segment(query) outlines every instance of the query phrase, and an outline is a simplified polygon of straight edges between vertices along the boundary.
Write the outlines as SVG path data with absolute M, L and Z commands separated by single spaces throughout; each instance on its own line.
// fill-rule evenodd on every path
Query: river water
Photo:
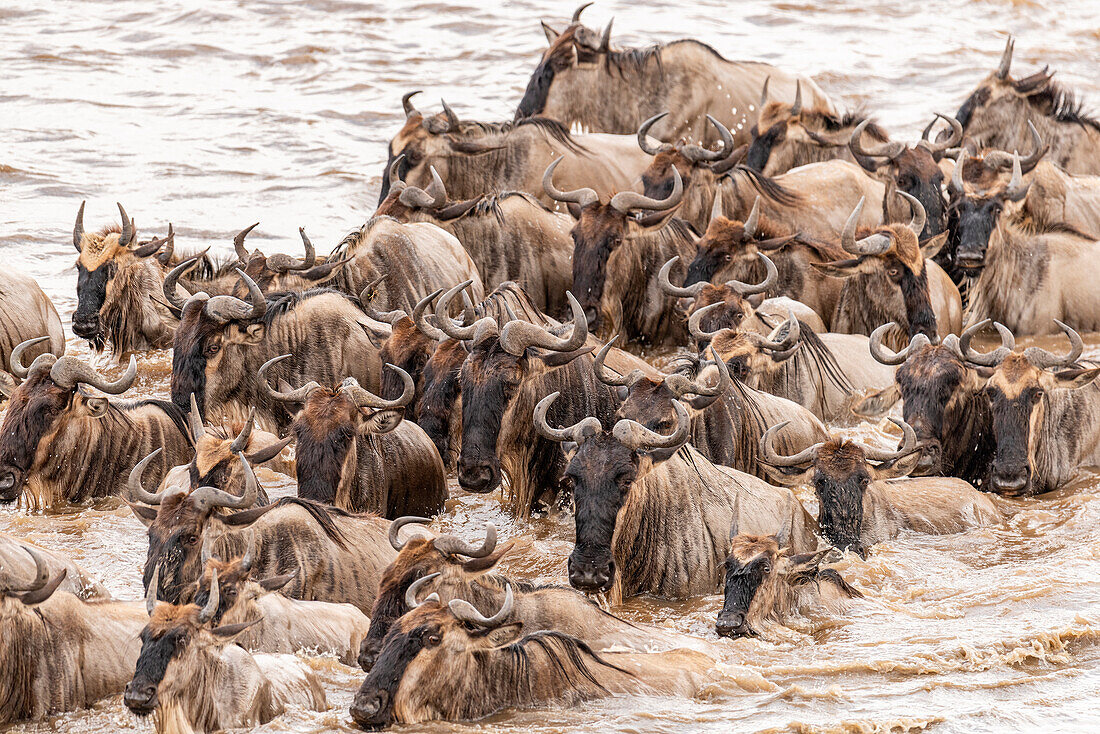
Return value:
M 0 91 L 0 258 L 37 278 L 68 323 L 76 302 L 71 227 L 79 202 L 86 198 L 89 230 L 117 220 L 114 202 L 121 200 L 146 237 L 174 222 L 178 247 L 229 251 L 232 233 L 260 220 L 249 241 L 267 251 L 298 251 L 297 227 L 304 226 L 323 252 L 369 215 L 377 198 L 386 142 L 403 122 L 400 95 L 421 88 L 418 106 L 435 111 L 442 95 L 463 118 L 510 119 L 545 42 L 537 20 L 563 25 L 573 5 L 522 0 L 504 3 L 438 1 L 365 3 L 336 0 L 208 2 L 41 0 L 1 5 L 3 87 Z M 1078 483 L 1046 497 L 998 502 L 1009 518 L 1003 527 L 946 537 L 908 536 L 876 547 L 868 560 L 842 561 L 844 576 L 867 595 L 842 617 L 805 619 L 750 640 L 719 642 L 730 675 L 696 700 L 620 698 L 568 710 L 507 712 L 485 723 L 432 725 L 424 731 L 871 732 L 1098 731 L 1100 720 L 1100 475 L 1084 471 Z M 1050 64 L 1063 82 L 1100 100 L 1100 5 L 1093 0 L 874 1 L 769 0 L 630 3 L 602 0 L 584 16 L 595 27 L 615 16 L 615 41 L 625 45 L 694 35 L 731 57 L 767 60 L 791 71 L 811 74 L 844 105 L 867 105 L 896 138 L 915 138 L 933 111 L 953 112 L 976 82 L 996 66 L 1007 33 L 1018 35 L 1014 70 Z M 137 598 L 146 543 L 142 527 L 117 500 L 43 514 L 0 509 L 0 530 L 66 551 L 100 577 L 118 598 Z M 518 524 L 504 513 L 498 496 L 470 496 L 455 489 L 450 511 L 436 527 L 461 530 L 493 519 L 506 537 L 525 537 L 507 567 L 515 575 L 563 583 L 571 529 L 552 520 Z M 347 707 L 363 674 L 329 660 L 317 660 L 333 709 L 323 714 L 292 711 L 263 730 L 309 732 L 351 730 Z M 719 596 L 672 604 L 638 598 L 617 612 L 711 638 Z M 52 731 L 147 730 L 116 698 L 52 721 Z M 166 395 L 171 359 L 158 352 L 141 359 L 139 394 Z M 853 430 L 867 440 L 884 440 L 878 426 Z M 70 352 L 88 355 L 85 345 L 70 339 Z

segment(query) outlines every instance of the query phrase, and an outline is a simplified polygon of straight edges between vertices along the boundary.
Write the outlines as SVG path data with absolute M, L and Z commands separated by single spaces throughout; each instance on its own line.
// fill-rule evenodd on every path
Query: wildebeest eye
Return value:
M 438 633 L 427 636 L 426 643 L 431 646 L 438 646 L 441 642 L 441 637 Z
M 724 260 L 728 262 L 732 259 L 732 255 L 729 253 L 725 253 L 723 256 Z
M 207 345 L 204 350 L 205 354 L 209 356 L 215 355 L 219 352 L 221 348 L 220 344 L 215 342 Z
M 195 535 L 191 534 L 193 535 L 188 535 L 185 539 L 185 543 L 188 545 L 194 545 L 198 543 L 199 538 Z
M 896 279 L 900 277 L 900 269 L 897 267 L 892 267 L 887 270 L 888 276 L 892 279 Z
M 772 570 L 772 567 L 770 562 L 765 561 L 762 567 L 764 574 L 770 574 Z

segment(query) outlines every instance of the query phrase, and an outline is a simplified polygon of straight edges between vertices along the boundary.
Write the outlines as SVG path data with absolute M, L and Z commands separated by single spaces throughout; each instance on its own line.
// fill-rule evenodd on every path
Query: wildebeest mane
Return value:
M 1030 103 L 1039 111 L 1057 121 L 1089 126 L 1100 133 L 1100 120 L 1084 111 L 1084 103 L 1076 93 L 1053 80 L 1053 72 L 1045 69 L 1012 83 L 1018 93 L 1025 95 Z
M 262 318 L 265 326 L 271 327 L 274 321 L 283 316 L 311 298 L 330 293 L 336 294 L 350 301 L 351 297 L 344 293 L 331 288 L 316 288 L 305 291 L 292 291 L 271 293 L 266 296 L 267 308 Z
M 295 497 L 282 497 L 270 505 L 251 509 L 229 515 L 222 519 L 224 523 L 231 526 L 249 525 L 268 512 L 286 506 L 297 505 L 306 510 L 322 529 L 326 536 L 342 549 L 347 550 L 346 538 L 343 532 L 334 522 L 333 517 L 355 517 L 354 514 L 333 506 L 322 504 L 311 500 Z
M 537 648 L 551 664 L 553 670 L 564 684 L 582 694 L 572 676 L 578 675 L 604 693 L 608 690 L 596 677 L 589 666 L 591 662 L 635 678 L 632 673 L 605 660 L 586 643 L 578 639 L 556 631 L 539 631 L 528 635 L 502 650 L 510 659 L 511 664 L 506 667 L 513 677 L 512 690 L 532 689 L 537 682 L 531 679 L 531 648 Z
M 799 341 L 802 346 L 789 358 L 782 363 L 776 381 L 782 383 L 782 389 L 777 389 L 778 385 L 772 384 L 765 392 L 786 396 L 798 394 L 803 374 L 810 381 L 821 380 L 823 384 L 830 384 L 845 395 L 852 395 L 855 391 L 855 387 L 843 372 L 833 353 L 810 326 L 800 321 L 800 330 Z M 827 414 L 831 412 L 827 403 L 827 393 L 823 389 L 819 395 L 819 414 Z M 788 328 L 785 324 L 777 335 L 778 340 L 785 337 Z
M 768 199 L 784 206 L 795 206 L 802 202 L 802 197 L 797 193 L 783 186 L 774 179 L 742 164 L 738 164 L 733 171 L 726 175 L 732 179 L 735 174 L 740 174 L 746 177 L 749 182 L 758 193 Z
M 568 128 L 559 121 L 550 118 L 536 116 L 521 119 L 517 121 L 489 122 L 469 122 L 470 128 L 490 135 L 494 134 L 505 135 L 524 127 L 531 126 L 543 132 L 549 137 L 575 153 L 586 153 L 591 152 L 573 138 Z

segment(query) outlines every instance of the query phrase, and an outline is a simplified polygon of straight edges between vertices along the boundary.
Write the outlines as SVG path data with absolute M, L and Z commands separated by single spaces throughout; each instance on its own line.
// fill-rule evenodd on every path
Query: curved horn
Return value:
M 192 441 L 197 442 L 206 432 L 205 423 L 198 407 L 195 393 L 190 393 L 190 410 L 188 414 L 188 423 L 192 436 Z
M 146 599 L 145 599 L 147 614 L 151 617 L 156 607 L 159 587 L 160 563 L 158 563 L 154 566 L 154 570 L 146 593 Z
M 933 154 L 943 154 L 949 148 L 954 148 L 959 146 L 962 141 L 963 135 L 963 126 L 955 117 L 936 112 L 935 117 L 943 120 L 949 124 L 952 130 L 952 134 L 948 140 L 940 142 L 933 142 L 927 139 L 932 126 L 935 122 L 935 118 L 922 135 L 922 139 Z
M 594 4 L 593 2 L 588 2 L 579 6 L 574 12 L 571 19 L 571 23 L 576 23 L 579 21 L 581 13 L 590 6 Z
M 1049 148 L 1045 146 L 1041 135 L 1033 124 L 1029 118 L 1027 125 L 1031 134 L 1033 143 L 1033 149 L 1031 153 L 1020 161 L 1023 169 L 1030 171 L 1047 152 Z
M 267 259 L 267 268 L 275 272 L 282 273 L 293 271 L 303 271 L 312 269 L 316 263 L 316 252 L 303 227 L 299 227 L 299 231 L 305 251 L 305 256 L 302 260 L 280 253 L 273 255 Z
M 857 205 L 847 220 L 841 234 L 841 244 L 843 249 L 848 253 L 857 255 L 872 254 L 863 251 L 855 239 L 855 233 L 857 230 L 859 219 L 866 201 L 865 197 L 861 197 Z
M 249 529 L 246 540 L 246 551 L 240 562 L 240 566 L 241 570 L 247 573 L 251 570 L 254 560 L 255 535 L 255 531 Z
M 748 217 L 743 224 L 744 236 L 745 240 L 751 240 L 755 238 L 757 229 L 759 222 L 759 214 L 760 196 L 756 196 L 753 206 Z
M 78 253 L 81 252 L 81 242 L 84 232 L 83 218 L 86 202 L 87 201 L 82 201 L 77 214 L 73 232 L 73 243 Z
M 678 205 L 683 197 L 683 182 L 678 170 L 674 166 L 672 170 L 674 183 L 672 192 L 666 199 L 660 200 L 654 199 L 632 191 L 625 191 L 617 193 L 611 198 L 610 206 L 620 212 L 626 214 L 633 209 L 656 211 L 667 211 Z
M 190 496 L 192 502 L 199 511 L 205 511 L 215 507 L 222 507 L 230 509 L 242 509 L 250 507 L 256 502 L 259 486 L 252 468 L 243 453 L 238 453 L 245 479 L 245 489 L 241 496 L 209 486 L 202 486 L 193 491 Z
M 497 532 L 495 526 L 492 522 L 486 522 L 484 526 L 485 532 L 485 537 L 480 547 L 476 547 L 453 535 L 444 535 L 436 538 L 433 542 L 433 547 L 442 553 L 454 555 L 461 555 L 473 558 L 485 558 L 495 550 L 497 542 Z
M 932 343 L 925 334 L 915 334 L 911 339 L 908 345 L 897 353 L 889 353 L 882 344 L 882 338 L 887 331 L 897 326 L 896 322 L 890 322 L 880 326 L 873 330 L 869 338 L 869 349 L 872 356 L 877 362 L 886 365 L 895 366 L 904 363 L 911 353 Z
M 246 421 L 242 429 L 237 435 L 230 446 L 230 452 L 234 454 L 242 452 L 247 448 L 254 425 L 256 412 L 255 407 L 251 407 Z
M 673 150 L 673 146 L 667 143 L 661 143 L 655 148 L 651 147 L 647 140 L 648 131 L 656 122 L 669 115 L 667 111 L 653 116 L 643 122 L 637 132 L 637 141 L 641 150 L 649 155 L 653 156 Z
M 212 575 L 209 595 L 206 605 L 198 612 L 198 621 L 204 624 L 210 622 L 216 613 L 220 604 L 220 593 L 218 579 L 218 571 L 214 568 Z
M 763 84 L 759 104 L 759 109 L 765 107 L 768 101 L 768 94 L 770 79 L 770 75 L 766 77 L 766 78 Z
M 20 342 L 12 351 L 9 357 L 9 372 L 22 380 L 28 376 L 30 368 L 23 365 L 22 358 L 23 353 L 31 347 L 49 340 L 50 336 L 43 336 Z
M 354 377 L 346 378 L 339 388 L 341 392 L 348 394 L 359 408 L 389 409 L 407 406 L 412 400 L 415 394 L 415 384 L 412 377 L 404 370 L 398 366 L 386 363 L 383 368 L 389 368 L 399 375 L 403 383 L 402 393 L 397 399 L 389 400 L 380 397 L 361 387 Z
M 582 188 L 570 191 L 561 191 L 555 188 L 552 180 L 554 171 L 565 156 L 560 156 L 545 169 L 542 181 L 543 190 L 552 200 L 568 203 L 575 203 L 583 208 L 598 201 L 598 194 L 592 188 Z
M 160 493 L 151 493 L 144 489 L 141 479 L 148 464 L 163 451 L 159 447 L 138 462 L 130 471 L 127 483 L 127 491 L 128 499 L 132 502 L 139 502 L 149 505 L 160 505 L 163 498 Z
M 709 340 L 719 333 L 720 329 L 713 331 L 702 331 L 701 324 L 703 317 L 712 311 L 727 305 L 724 301 L 720 301 L 695 310 L 688 319 L 688 327 L 690 335 L 698 342 Z
M 110 382 L 93 368 L 76 357 L 64 356 L 58 359 L 50 369 L 50 379 L 61 388 L 71 389 L 78 383 L 87 384 L 107 394 L 116 395 L 123 393 L 131 387 L 136 378 L 137 372 L 136 358 L 132 354 L 126 371 L 118 380 Z
M 796 117 L 800 115 L 802 110 L 802 96 L 800 80 L 796 80 L 796 93 L 794 102 L 790 110 L 790 115 Z
M 672 403 L 677 419 L 677 427 L 670 435 L 664 435 L 650 430 L 641 424 L 630 419 L 622 419 L 616 422 L 612 430 L 613 437 L 623 445 L 635 451 L 646 451 L 654 449 L 679 447 L 689 438 L 690 430 L 690 417 L 688 411 L 680 401 L 676 400 Z
M 758 344 L 761 348 L 776 352 L 788 352 L 798 343 L 801 336 L 801 327 L 792 310 L 788 309 L 788 317 L 787 321 L 775 328 L 768 338 L 759 340 Z M 775 340 L 771 338 L 781 330 L 783 326 L 787 327 L 785 336 L 780 340 Z
M 745 296 L 764 292 L 774 284 L 778 279 L 778 271 L 776 266 L 772 260 L 762 252 L 757 252 L 757 254 L 764 264 L 766 269 L 766 275 L 764 280 L 757 284 L 750 284 L 735 280 L 725 281 L 727 286 Z
M 558 429 L 552 428 L 547 421 L 547 413 L 550 407 L 559 396 L 561 392 L 554 392 L 540 400 L 534 409 L 533 419 L 534 425 L 538 433 L 549 440 L 560 443 L 570 441 L 580 443 L 590 436 L 599 432 L 603 428 L 598 418 L 589 416 L 574 425 Z
M 709 114 L 705 117 L 717 129 L 722 146 L 716 151 L 712 151 L 706 148 L 692 144 L 683 145 L 680 150 L 681 154 L 689 161 L 693 163 L 706 161 L 710 162 L 724 159 L 731 153 L 734 147 L 734 140 L 730 131 L 720 122 Z
M 902 445 L 897 451 L 888 451 L 860 444 L 866 459 L 883 462 L 895 460 L 911 454 L 917 449 L 917 439 L 914 429 L 903 420 L 891 417 L 890 421 L 899 427 L 903 432 L 903 440 Z
M 120 247 L 128 247 L 133 238 L 134 232 L 133 224 L 127 215 L 121 203 L 115 202 L 119 210 L 122 222 L 122 231 L 120 234 L 118 242 Z
M 486 628 L 494 628 L 500 626 L 512 613 L 514 606 L 514 596 L 511 583 L 505 583 L 505 598 L 500 609 L 492 617 L 485 617 L 470 603 L 461 599 L 453 599 L 448 602 L 448 606 L 452 614 L 460 621 Z
M 817 452 L 824 443 L 818 443 L 804 449 L 795 455 L 789 456 L 780 455 L 776 451 L 773 443 L 776 434 L 790 423 L 790 421 L 784 421 L 767 429 L 760 440 L 760 453 L 764 458 L 765 462 L 772 466 L 779 467 L 790 467 L 803 466 L 816 458 Z
M 322 388 L 316 381 L 310 381 L 305 385 L 287 392 L 273 388 L 267 379 L 267 371 L 275 364 L 292 356 L 284 353 L 265 362 L 260 368 L 257 375 L 258 380 L 265 388 L 269 396 L 278 401 L 293 403 L 305 403 L 313 391 Z
M 676 286 L 672 285 L 669 278 L 671 270 L 679 260 L 679 256 L 674 256 L 662 266 L 658 274 L 658 281 L 661 288 L 670 295 L 682 298 L 695 298 L 708 283 L 704 280 L 687 287 Z
M 909 202 L 912 212 L 912 217 L 907 227 L 919 238 L 925 225 L 927 218 L 926 212 L 923 206 L 919 200 L 906 192 L 900 190 L 896 190 L 897 194 Z
M 610 49 L 610 40 L 612 27 L 614 19 L 613 17 L 608 23 L 603 32 L 598 51 L 602 53 L 608 53 Z
M 708 223 L 712 222 L 717 219 L 724 217 L 723 210 L 723 203 L 721 185 L 721 181 L 716 188 L 713 202 Z
M 429 323 L 426 319 L 425 314 L 428 306 L 432 304 L 440 295 L 444 290 L 438 289 L 419 301 L 413 309 L 412 318 L 418 328 L 423 334 L 436 341 L 442 341 L 448 338 L 446 333 Z
M 388 533 L 388 538 L 391 545 L 396 551 L 401 551 L 408 541 L 400 541 L 398 536 L 399 532 L 405 525 L 412 524 L 422 524 L 427 525 L 432 521 L 428 518 L 415 516 L 402 516 L 394 520 L 391 524 Z
M 1033 365 L 1042 369 L 1065 366 L 1069 366 L 1075 364 L 1082 354 L 1084 346 L 1083 341 L 1078 332 L 1060 320 L 1053 320 L 1066 335 L 1071 345 L 1070 351 L 1063 355 L 1057 355 L 1038 347 L 1030 347 L 1025 350 L 1024 355 Z
M 698 377 L 692 380 L 682 375 L 671 375 L 664 379 L 665 385 L 679 398 L 689 395 L 696 395 L 702 397 L 715 397 L 725 392 L 732 384 L 728 371 L 728 367 L 711 345 L 710 350 L 712 359 L 718 371 L 718 380 L 716 384 L 708 387 Z
M 259 222 L 257 222 L 242 230 L 235 235 L 233 239 L 233 245 L 239 261 L 243 264 L 247 264 L 250 255 L 244 245 L 245 240 L 248 235 L 255 227 L 259 226 Z
M 571 352 L 584 346 L 588 337 L 588 324 L 583 308 L 568 290 L 566 296 L 572 310 L 572 328 L 568 337 L 558 337 L 539 325 L 519 320 L 511 321 L 505 325 L 500 333 L 499 340 L 502 348 L 511 355 L 521 356 L 528 347 L 536 347 L 557 352 Z
M 372 298 L 377 287 L 387 276 L 383 275 L 370 282 L 360 291 L 359 300 L 362 310 L 373 320 L 393 326 L 400 320 L 409 316 L 403 309 L 396 309 L 388 311 L 381 311 L 374 307 Z
M 197 263 L 199 259 L 198 257 L 193 257 L 179 264 L 168 273 L 165 278 L 162 285 L 162 291 L 169 304 L 173 307 L 178 318 L 186 304 L 186 301 L 182 300 L 177 296 L 176 291 L 177 284 L 180 277 Z
M 434 166 L 430 166 L 431 182 L 426 190 L 411 186 L 406 186 L 399 195 L 399 202 L 410 208 L 437 209 L 446 204 L 447 198 L 445 186 Z
M 417 579 L 410 584 L 406 591 L 404 598 L 405 604 L 410 610 L 417 608 L 420 604 L 417 597 L 421 589 L 433 580 L 441 575 L 441 572 L 435 572 Z M 436 601 L 438 601 L 438 595 L 434 595 Z
M 463 291 L 473 283 L 471 278 L 453 287 L 441 296 L 436 308 L 436 315 L 439 326 L 446 335 L 457 340 L 471 340 L 482 325 L 496 325 L 495 319 L 485 316 L 469 326 L 461 326 L 448 316 L 450 302 L 458 292 Z
M 236 320 L 246 321 L 262 317 L 266 312 L 267 307 L 266 300 L 259 286 L 241 269 L 237 267 L 236 272 L 248 288 L 249 294 L 249 302 L 244 301 L 233 296 L 221 295 L 210 298 L 204 307 L 205 313 L 212 318 L 221 323 L 226 323 Z
M 200 573 L 205 569 L 208 563 L 214 556 L 213 550 L 214 542 L 214 538 L 212 533 L 204 533 L 200 554 Z
M 1009 36 L 1006 42 L 1005 48 L 1002 54 L 996 74 L 999 79 L 1004 80 L 1008 77 L 1010 69 L 1014 47 L 1014 40 L 1012 36 Z
M 402 96 L 402 106 L 407 119 L 415 115 L 420 115 L 420 113 L 411 102 L 411 98 L 415 95 L 419 94 L 423 90 L 416 90 L 414 91 L 408 92 Z
M 443 133 L 455 131 L 459 126 L 459 119 L 453 110 L 445 101 L 441 99 L 441 103 L 448 125 L 447 129 L 442 131 Z
M 617 334 L 598 351 L 593 365 L 597 377 L 602 383 L 612 386 L 623 386 L 628 387 L 632 386 L 640 379 L 644 377 L 644 373 L 639 369 L 634 369 L 625 375 L 617 375 L 606 369 L 605 364 L 606 357 L 610 350 L 621 335 Z
M 964 147 L 959 150 L 954 170 L 952 174 L 951 185 L 954 190 L 960 193 L 965 191 L 964 187 L 963 168 L 968 156 L 968 151 Z
M 739 526 L 739 508 L 740 492 L 736 492 L 734 496 L 734 500 L 732 512 L 732 519 L 729 534 L 729 538 L 731 541 L 739 535 L 738 524 Z
M 849 148 L 854 154 L 862 156 L 886 158 L 891 160 L 904 151 L 905 145 L 899 142 L 889 141 L 867 149 L 862 143 L 862 134 L 871 120 L 868 118 L 859 123 L 853 132 L 849 141 Z
M 991 323 L 991 319 L 986 319 L 965 329 L 959 339 L 959 350 L 965 360 L 974 364 L 991 367 L 1000 364 L 1015 348 L 1015 340 L 1010 330 L 998 322 L 994 324 L 1001 337 L 1002 345 L 993 351 L 985 354 L 974 351 L 970 346 L 971 339 L 976 334 Z
M 1006 198 L 1015 201 L 1019 201 L 1027 192 L 1031 183 L 1024 185 L 1022 181 L 1022 166 L 1018 153 L 1014 151 L 1012 159 L 1012 173 L 1010 181 L 1005 190 L 1004 194 Z

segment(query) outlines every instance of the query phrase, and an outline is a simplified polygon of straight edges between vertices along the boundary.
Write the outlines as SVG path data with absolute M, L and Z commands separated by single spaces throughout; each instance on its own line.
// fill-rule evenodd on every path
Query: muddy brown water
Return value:
M 260 220 L 252 238 L 264 251 L 298 251 L 296 228 L 304 225 L 315 243 L 331 246 L 370 214 L 377 196 L 386 142 L 402 121 L 400 95 L 423 88 L 417 105 L 433 111 L 443 95 L 462 117 L 510 119 L 544 43 L 539 17 L 561 24 L 573 10 L 569 3 L 352 2 L 317 0 L 294 2 L 53 1 L 3 4 L 0 176 L 0 258 L 37 278 L 68 322 L 76 300 L 70 231 L 77 206 L 86 197 L 89 229 L 114 221 L 121 200 L 146 235 L 174 223 L 179 247 L 229 252 L 232 233 Z M 499 713 L 486 722 L 408 727 L 428 731 L 605 732 L 1100 731 L 1100 474 L 1083 469 L 1078 482 L 1048 496 L 999 503 L 1009 518 L 1004 526 L 947 537 L 908 535 L 876 547 L 867 562 L 848 557 L 840 567 L 867 598 L 842 617 L 814 617 L 766 630 L 763 638 L 719 642 L 728 675 L 696 699 L 618 698 L 574 708 Z M 1099 100 L 1100 6 L 1093 0 L 987 0 L 983 2 L 650 2 L 643 8 L 621 0 L 602 0 L 585 13 L 593 27 L 615 16 L 615 38 L 625 44 L 695 35 L 731 57 L 764 59 L 792 71 L 811 73 L 846 106 L 867 105 L 895 136 L 915 138 L 933 111 L 954 112 L 970 88 L 996 65 L 1007 31 L 1018 35 L 1014 69 L 1050 63 L 1062 81 Z M 146 543 L 143 528 L 116 499 L 34 515 L 18 508 L 0 509 L 0 530 L 72 554 L 120 598 L 137 598 Z M 470 531 L 492 519 L 507 537 L 523 538 L 506 566 L 515 576 L 562 583 L 572 532 L 568 521 L 515 522 L 498 497 L 468 495 L 456 489 L 440 528 Z M 347 708 L 363 674 L 328 659 L 314 659 L 333 706 L 326 714 L 291 711 L 262 730 L 306 732 L 350 731 Z M 709 638 L 720 597 L 669 603 L 644 598 L 628 601 L 617 613 Z M 149 730 L 114 698 L 41 725 L 62 732 Z M 171 357 L 155 352 L 140 360 L 139 394 L 166 396 Z M 843 429 L 867 440 L 890 441 L 878 425 Z M 264 474 L 267 486 L 290 488 L 274 474 Z M 88 355 L 85 345 L 70 339 L 72 353 Z

